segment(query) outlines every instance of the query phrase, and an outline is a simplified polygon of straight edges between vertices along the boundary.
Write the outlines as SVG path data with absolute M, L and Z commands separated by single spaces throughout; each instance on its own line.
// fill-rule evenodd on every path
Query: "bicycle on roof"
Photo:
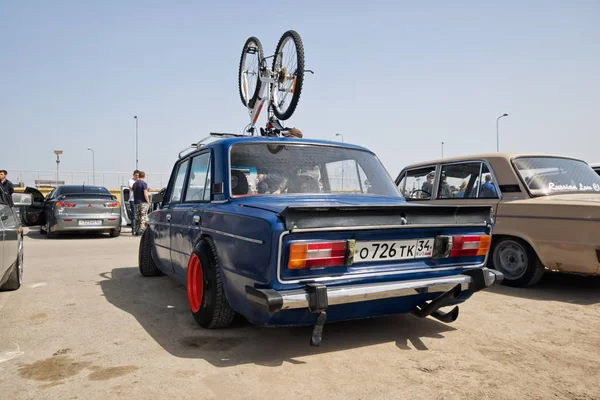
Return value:
M 266 103 L 268 113 L 268 120 L 265 128 L 260 128 L 260 135 L 265 136 L 277 136 L 291 129 L 284 127 L 280 120 L 286 120 L 290 118 L 296 109 L 301 93 L 305 72 L 313 73 L 313 71 L 304 69 L 304 47 L 300 36 L 295 30 L 288 30 L 280 37 L 274 56 L 264 57 L 263 46 L 257 37 L 249 37 L 244 45 L 240 61 L 238 79 L 239 92 L 242 103 L 248 110 L 250 117 L 250 124 L 246 126 L 245 132 L 254 135 L 256 123 L 261 112 Z M 273 58 L 272 67 L 267 66 L 267 62 L 268 58 Z

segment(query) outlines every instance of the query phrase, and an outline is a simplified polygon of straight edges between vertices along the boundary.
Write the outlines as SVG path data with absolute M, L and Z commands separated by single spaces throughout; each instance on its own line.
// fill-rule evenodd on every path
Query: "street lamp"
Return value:
M 444 156 L 444 143 L 442 140 L 441 145 L 441 158 L 445 157 Z
M 497 120 L 497 152 L 499 152 L 499 132 L 498 127 L 499 119 L 500 119 L 509 115 L 508 113 L 504 113 L 504 114 L 498 117 Z
M 341 187 L 342 193 L 344 190 L 344 162 L 342 159 L 342 178 Z M 343 134 L 336 133 L 335 136 L 340 136 L 342 140 L 342 143 L 344 143 L 344 138 Z
M 138 168 L 138 117 L 136 116 L 134 116 L 136 128 L 136 165 L 136 171 Z
M 89 147 L 87 147 L 87 151 L 88 150 L 92 152 L 93 168 L 93 185 L 95 185 L 95 154 L 93 149 Z
M 53 152 L 56 156 L 57 171 L 56 174 L 56 185 L 58 188 L 59 176 L 59 171 L 60 155 L 64 153 L 63 152 L 62 150 L 53 150 Z

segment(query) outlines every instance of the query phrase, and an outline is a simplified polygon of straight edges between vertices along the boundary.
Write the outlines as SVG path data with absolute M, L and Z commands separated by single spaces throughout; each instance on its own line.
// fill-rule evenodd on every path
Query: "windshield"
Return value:
M 567 192 L 587 192 L 600 193 L 600 177 L 592 169 L 589 165 L 582 161 L 577 160 L 553 157 L 531 157 L 527 158 L 518 158 L 514 160 L 514 165 L 531 192 L 536 195 L 543 195 Z
M 231 193 L 233 197 L 254 194 L 320 194 L 325 193 L 379 195 L 401 197 L 384 167 L 373 154 L 365 151 L 329 146 L 289 144 L 242 143 L 233 145 L 231 149 Z

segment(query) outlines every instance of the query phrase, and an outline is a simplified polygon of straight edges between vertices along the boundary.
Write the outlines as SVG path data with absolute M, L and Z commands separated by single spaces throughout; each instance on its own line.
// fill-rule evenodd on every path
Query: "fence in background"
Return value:
M 127 185 L 129 180 L 132 176 L 132 172 L 120 172 L 96 171 L 95 174 L 91 171 L 64 171 L 60 170 L 58 179 L 60 184 L 78 184 L 93 185 L 95 179 L 95 185 L 104 186 L 110 189 L 116 189 L 123 185 Z M 32 187 L 41 186 L 43 181 L 43 186 L 54 186 L 57 180 L 56 171 L 46 170 L 18 170 L 8 169 L 8 179 L 12 181 L 15 186 L 30 186 Z M 170 174 L 166 173 L 151 173 L 147 172 L 146 181 L 150 188 L 157 190 L 167 186 Z

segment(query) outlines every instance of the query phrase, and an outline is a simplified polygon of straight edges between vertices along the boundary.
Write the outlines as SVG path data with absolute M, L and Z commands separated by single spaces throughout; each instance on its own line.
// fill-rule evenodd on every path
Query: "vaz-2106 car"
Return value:
M 324 322 L 412 312 L 420 317 L 432 316 L 447 323 L 458 317 L 458 307 L 443 313 L 439 308 L 463 302 L 475 292 L 502 281 L 502 274 L 484 267 L 488 254 L 492 230 L 489 206 L 424 206 L 406 203 L 377 157 L 367 149 L 354 145 L 303 139 L 275 137 L 224 137 L 195 145 L 191 153 L 182 155 L 175 165 L 161 204 L 150 216 L 139 247 L 139 268 L 143 276 L 170 275 L 186 286 L 189 307 L 195 320 L 204 328 L 221 328 L 229 325 L 237 312 L 254 324 L 271 326 L 314 325 L 311 344 L 319 345 Z
M 556 271 L 589 275 L 600 275 L 600 238 L 598 234 L 600 226 L 600 178 L 585 161 L 568 157 L 545 154 L 512 154 L 494 153 L 420 162 L 406 167 L 397 178 L 398 188 L 412 204 L 451 205 L 487 205 L 493 207 L 494 219 L 494 237 L 491 248 L 489 265 L 504 274 L 503 284 L 520 287 L 536 285 L 547 271 Z

